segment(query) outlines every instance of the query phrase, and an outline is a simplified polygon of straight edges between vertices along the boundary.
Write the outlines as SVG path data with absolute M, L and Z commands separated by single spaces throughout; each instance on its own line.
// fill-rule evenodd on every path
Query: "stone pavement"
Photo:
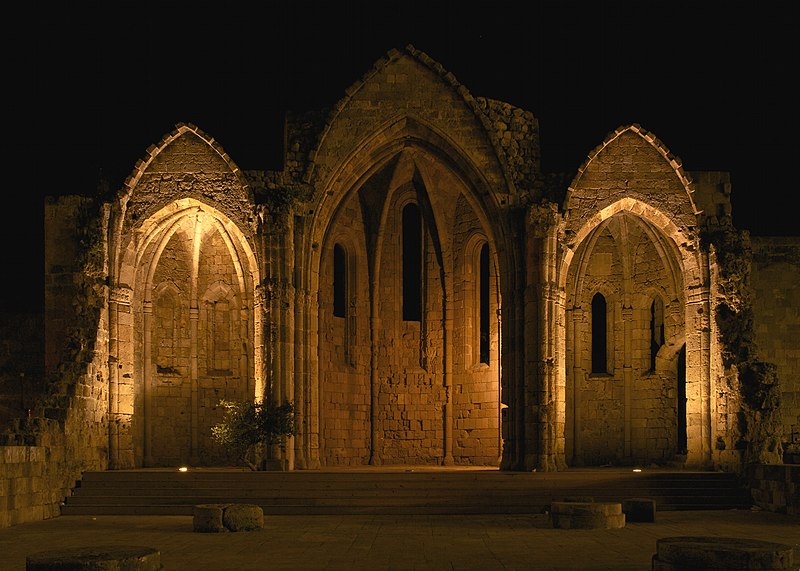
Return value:
M 716 511 L 658 511 L 655 523 L 628 523 L 624 528 L 607 530 L 567 530 L 551 528 L 546 515 L 399 516 L 373 515 L 314 516 L 278 515 L 265 516 L 265 527 L 259 531 L 212 534 L 193 532 L 191 516 L 67 516 L 0 529 L 0 571 L 24 571 L 27 554 L 69 547 L 114 545 L 144 546 L 159 549 L 165 571 L 334 570 L 449 570 L 502 571 L 523 570 L 650 570 L 657 539 L 670 536 L 707 535 L 756 539 L 792 545 L 795 550 L 794 561 L 800 571 L 800 517 L 748 510 L 720 510 Z

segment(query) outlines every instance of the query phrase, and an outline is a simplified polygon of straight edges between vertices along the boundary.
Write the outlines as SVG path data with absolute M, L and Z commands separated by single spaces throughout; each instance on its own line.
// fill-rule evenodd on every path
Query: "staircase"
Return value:
M 505 472 L 494 469 L 428 469 L 422 466 L 405 469 L 387 468 L 323 471 L 253 472 L 236 469 L 193 469 L 187 472 L 158 470 L 86 472 L 62 508 L 62 515 L 191 515 L 193 505 L 209 503 L 247 503 L 261 506 L 265 514 L 302 515 L 378 514 L 397 515 L 420 514 L 510 514 L 543 513 L 552 501 L 590 497 L 597 501 L 621 502 L 625 498 L 650 498 L 655 500 L 658 510 L 705 510 L 750 508 L 750 496 L 732 474 L 713 472 L 665 471 L 645 470 L 637 474 L 628 469 L 576 469 L 554 473 Z

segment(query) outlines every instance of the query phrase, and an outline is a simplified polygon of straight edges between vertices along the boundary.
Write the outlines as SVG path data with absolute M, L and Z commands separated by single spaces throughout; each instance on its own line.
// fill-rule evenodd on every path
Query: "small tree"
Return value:
M 222 422 L 212 427 L 212 435 L 215 441 L 232 449 L 253 470 L 259 470 L 263 466 L 266 455 L 272 446 L 278 445 L 285 451 L 285 437 L 295 435 L 294 416 L 294 408 L 292 403 L 288 402 L 278 405 L 271 402 L 237 401 L 221 400 L 219 405 L 225 409 Z

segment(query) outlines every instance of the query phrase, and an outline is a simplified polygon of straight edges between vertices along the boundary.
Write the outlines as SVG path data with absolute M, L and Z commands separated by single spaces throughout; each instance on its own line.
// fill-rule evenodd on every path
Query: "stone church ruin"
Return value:
M 30 420 L 11 422 L 6 436 L 6 471 L 34 463 L 50 494 L 38 498 L 38 519 L 55 515 L 59 500 L 84 470 L 230 465 L 234 459 L 212 439 L 210 428 L 223 416 L 219 400 L 270 399 L 295 403 L 297 433 L 279 455 L 292 470 L 369 465 L 467 465 L 545 471 L 608 465 L 656 465 L 743 472 L 748 465 L 781 463 L 783 448 L 800 426 L 800 362 L 790 349 L 787 328 L 798 328 L 798 240 L 752 239 L 732 225 L 728 173 L 690 171 L 655 134 L 636 124 L 620 126 L 588 154 L 576 173 L 566 177 L 540 172 L 538 122 L 532 112 L 473 94 L 427 54 L 409 46 L 385 55 L 328 110 L 287 116 L 284 169 L 277 171 L 241 171 L 214 136 L 191 124 L 181 124 L 147 149 L 121 188 L 105 196 L 73 195 L 46 200 L 44 379 Z M 37 515 L 12 517 L 8 508 L 5 525 Z

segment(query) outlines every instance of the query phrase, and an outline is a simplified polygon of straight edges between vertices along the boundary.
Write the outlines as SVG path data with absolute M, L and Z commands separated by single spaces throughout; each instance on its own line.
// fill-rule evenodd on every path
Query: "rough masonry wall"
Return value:
M 540 155 L 538 122 L 531 112 L 513 106 L 507 103 L 478 96 L 475 101 L 487 119 L 486 123 L 495 141 L 496 146 L 505 158 L 505 164 L 513 179 L 515 185 L 519 190 L 532 191 L 538 184 L 538 178 L 540 174 Z
M 401 208 L 395 199 L 390 207 L 386 225 L 380 271 L 379 314 L 381 326 L 378 336 L 378 409 L 375 414 L 380 434 L 376 443 L 382 462 L 386 464 L 437 464 L 443 459 L 445 390 L 443 384 L 443 342 L 442 315 L 443 285 L 440 280 L 441 270 L 433 250 L 431 221 L 427 218 L 423 223 L 423 301 L 421 321 L 404 321 L 402 310 L 402 289 Z
M 342 207 L 330 232 L 331 238 L 325 246 L 320 271 L 320 374 L 321 458 L 323 465 L 362 465 L 369 463 L 371 438 L 370 425 L 371 396 L 370 387 L 370 320 L 369 273 L 363 241 L 364 229 L 358 197 L 355 192 Z M 333 252 L 335 244 L 339 244 L 346 254 L 347 304 L 345 317 L 338 317 L 333 315 Z
M 407 51 L 393 51 L 376 63 L 372 70 L 348 88 L 346 97 L 335 106 L 321 134 L 321 139 L 314 157 L 314 171 L 310 180 L 319 190 L 327 187 L 330 175 L 346 176 L 348 172 L 338 172 L 339 168 L 356 148 L 368 140 L 372 144 L 385 142 L 383 133 L 374 139 L 376 127 L 388 124 L 402 116 L 407 116 L 426 125 L 431 125 L 435 133 L 446 133 L 449 140 L 453 141 L 485 179 L 489 187 L 499 192 L 507 192 L 507 187 L 494 146 L 486 133 L 484 122 L 488 120 L 478 106 L 474 97 L 437 63 L 421 52 L 411 49 Z
M 74 487 L 76 474 L 72 471 L 67 458 L 66 439 L 63 429 L 58 422 L 40 418 L 36 418 L 17 425 L 15 434 L 0 434 L 0 528 L 27 522 L 39 521 L 59 516 L 61 504 Z
M 458 196 L 453 236 L 454 268 L 453 364 L 453 388 L 454 426 L 453 456 L 455 464 L 495 465 L 500 455 L 498 342 L 496 274 L 494 270 L 494 264 L 490 263 L 489 313 L 490 319 L 489 344 L 489 363 L 481 363 L 480 346 L 479 283 L 479 258 L 481 245 L 486 243 L 485 234 L 475 214 L 471 209 L 463 195 Z
M 213 139 L 194 127 L 189 130 L 184 126 L 159 144 L 148 149 L 150 162 L 145 165 L 142 160 L 137 166 L 146 167 L 135 182 L 129 179 L 129 183 L 135 183 L 135 190 L 127 203 L 125 226 L 131 228 L 171 202 L 185 198 L 193 198 L 217 208 L 237 224 L 244 232 L 255 223 L 251 199 L 243 188 L 243 176 L 239 170 L 232 170 L 232 163 L 227 162 L 228 157 L 216 144 Z
M 647 139 L 655 140 L 654 136 L 646 132 L 627 129 L 618 134 L 614 133 L 596 150 L 596 154 L 582 169 L 576 178 L 568 198 L 569 214 L 566 219 L 565 236 L 568 243 L 582 226 L 601 209 L 625 197 L 630 197 L 650 205 L 667 215 L 684 235 L 673 237 L 679 244 L 692 237 L 690 231 L 696 224 L 696 217 L 692 209 L 687 193 L 672 164 Z
M 200 240 L 196 283 L 192 283 L 192 258 L 194 246 L 194 220 L 187 218 L 181 231 L 175 233 L 160 257 L 153 279 L 153 306 L 151 356 L 153 383 L 152 431 L 153 459 L 156 465 L 174 466 L 191 462 L 187 455 L 193 437 L 197 439 L 199 458 L 202 465 L 233 464 L 237 460 L 212 439 L 210 428 L 222 420 L 224 410 L 219 404 L 221 400 L 243 400 L 247 399 L 246 382 L 249 368 L 243 353 L 247 326 L 240 311 L 243 299 L 229 251 L 215 228 L 206 228 Z M 196 341 L 192 339 L 190 316 L 191 295 L 197 295 L 198 334 Z M 192 375 L 197 375 L 198 418 L 192 422 Z M 196 373 L 192 368 L 193 354 L 197 360 Z M 196 435 L 191 434 L 196 421 Z M 141 385 L 137 393 L 143 397 Z
M 800 350 L 796 341 L 800 336 L 800 237 L 778 237 L 760 238 L 752 237 L 752 252 L 751 285 L 753 292 L 753 302 L 755 334 L 760 356 L 766 361 L 776 364 L 781 390 L 781 406 L 784 443 L 795 441 L 800 452 Z
M 571 303 L 582 309 L 582 320 L 572 326 L 581 339 L 568 345 L 581 348 L 577 359 L 586 373 L 576 379 L 577 392 L 567 400 L 575 403 L 575 414 L 579 421 L 577 438 L 581 452 L 577 462 L 587 465 L 628 462 L 664 462 L 672 459 L 678 451 L 677 436 L 677 357 L 681 347 L 677 342 L 683 329 L 682 307 L 668 278 L 669 271 L 642 225 L 629 215 L 619 215 L 608 220 L 594 243 L 583 275 L 577 277 L 578 268 L 573 269 L 580 284 L 580 292 Z M 607 366 L 605 371 L 592 371 L 592 346 L 595 341 L 592 331 L 592 298 L 599 292 L 607 304 L 606 319 Z M 651 356 L 654 333 L 659 347 L 654 370 Z M 664 309 L 653 316 L 653 303 L 657 297 Z M 630 450 L 626 453 L 626 431 L 630 440 Z M 569 364 L 574 358 L 574 349 L 568 353 Z M 626 383 L 630 395 L 626 397 Z M 631 378 L 624 377 L 629 370 Z
M 85 470 L 102 470 L 108 466 L 108 347 L 106 243 L 108 210 L 91 199 L 72 196 L 48 199 L 45 204 L 45 356 L 47 392 L 32 409 L 32 417 L 16 424 L 13 432 L 4 435 L 0 443 L 0 527 L 59 515 L 61 503 Z

